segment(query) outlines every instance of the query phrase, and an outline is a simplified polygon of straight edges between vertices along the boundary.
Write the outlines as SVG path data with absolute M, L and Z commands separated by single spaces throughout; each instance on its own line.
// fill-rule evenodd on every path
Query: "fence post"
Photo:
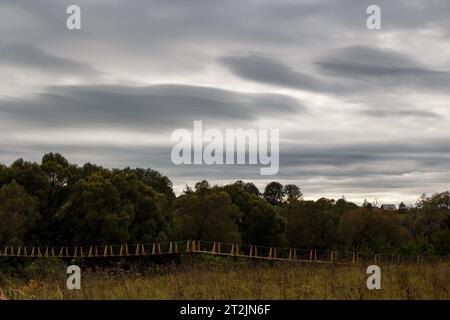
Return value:
M 139 244 L 136 245 L 135 256 L 139 256 L 140 251 L 139 250 Z

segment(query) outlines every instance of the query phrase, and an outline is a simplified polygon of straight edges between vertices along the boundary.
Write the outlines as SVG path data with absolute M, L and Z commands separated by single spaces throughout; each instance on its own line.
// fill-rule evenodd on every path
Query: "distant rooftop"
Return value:
M 390 211 L 395 211 L 397 210 L 396 205 L 392 204 L 382 204 L 380 208 L 383 210 Z

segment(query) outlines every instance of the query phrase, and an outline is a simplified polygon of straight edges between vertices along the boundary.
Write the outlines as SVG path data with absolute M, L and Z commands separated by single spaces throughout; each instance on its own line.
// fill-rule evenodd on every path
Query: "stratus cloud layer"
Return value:
M 206 177 L 214 183 L 223 183 L 237 179 L 255 180 L 260 187 L 269 181 L 253 166 L 173 166 L 170 161 L 170 133 L 180 127 L 192 129 L 194 120 L 202 120 L 206 127 L 225 128 L 280 128 L 280 173 L 272 179 L 302 185 L 307 198 L 344 196 L 357 202 L 364 199 L 413 203 L 422 192 L 430 193 L 448 189 L 450 177 L 449 121 L 450 63 L 450 3 L 445 0 L 417 1 L 411 0 L 395 1 L 381 0 L 383 30 L 370 31 L 365 28 L 365 10 L 372 2 L 359 0 L 281 1 L 133 0 L 126 3 L 119 1 L 79 1 L 83 18 L 81 31 L 68 31 L 65 27 L 65 9 L 70 1 L 19 1 L 0 1 L 0 93 L 0 161 L 8 163 L 19 157 L 36 160 L 47 151 L 59 151 L 78 164 L 89 161 L 113 167 L 134 166 L 149 166 L 160 170 L 172 178 L 178 192 L 187 184 Z

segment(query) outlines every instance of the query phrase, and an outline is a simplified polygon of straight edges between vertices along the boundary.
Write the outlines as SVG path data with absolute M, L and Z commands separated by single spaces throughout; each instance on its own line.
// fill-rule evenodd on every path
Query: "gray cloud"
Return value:
M 261 187 L 270 180 L 275 180 L 298 183 L 308 193 L 316 192 L 321 195 L 327 194 L 336 197 L 351 193 L 378 193 L 396 190 L 408 190 L 412 194 L 411 199 L 415 199 L 423 192 L 433 191 L 436 186 L 443 188 L 448 184 L 449 172 L 450 149 L 446 139 L 422 139 L 412 142 L 397 141 L 390 143 L 362 143 L 336 145 L 332 143 L 312 147 L 282 144 L 281 149 L 281 167 L 278 175 L 271 177 L 258 176 L 259 166 L 229 165 L 225 166 L 189 165 L 175 166 L 169 161 L 171 145 L 127 146 L 96 144 L 92 145 L 55 143 L 50 140 L 32 144 L 24 143 L 20 149 L 7 150 L 4 142 L 0 143 L 2 156 L 11 159 L 22 156 L 28 159 L 39 161 L 42 154 L 49 151 L 60 152 L 67 156 L 69 160 L 81 164 L 90 161 L 110 167 L 122 168 L 126 166 L 150 167 L 160 170 L 171 177 L 181 189 L 185 184 L 206 177 L 213 183 L 222 183 L 239 179 L 254 181 Z M 417 180 L 421 180 L 421 184 L 417 184 Z
M 409 118 L 416 118 L 425 119 L 438 120 L 443 117 L 437 113 L 431 111 L 423 110 L 416 110 L 412 108 L 395 108 L 383 106 L 378 106 L 373 104 L 368 107 L 361 110 L 362 113 L 371 116 L 375 117 L 380 118 L 398 117 L 402 119 Z
M 341 78 L 346 78 L 363 81 L 378 86 L 393 88 L 391 89 L 410 87 L 421 90 L 440 91 L 450 89 L 450 71 L 438 71 L 422 66 L 407 55 L 390 50 L 361 46 L 343 48 L 316 62 L 323 72 L 334 77 Z
M 449 176 L 448 123 L 449 119 L 450 21 L 448 17 L 450 2 L 446 0 L 378 0 L 382 13 L 382 30 L 370 31 L 366 28 L 366 7 L 374 2 L 367 0 L 233 0 L 217 2 L 206 0 L 132 0 L 128 3 L 105 0 L 76 2 L 82 8 L 82 31 L 70 31 L 65 28 L 65 9 L 72 1 L 43 0 L 38 2 L 29 0 L 0 1 L 0 83 L 0 162 L 8 162 L 21 156 L 37 161 L 47 151 L 60 151 L 77 164 L 89 161 L 116 167 L 131 165 L 153 167 L 172 177 L 177 188 L 193 181 L 205 178 L 217 183 L 240 178 L 258 181 L 260 186 L 269 178 L 301 184 L 307 196 L 338 196 L 351 193 L 351 200 L 361 200 L 368 194 L 394 201 L 415 198 L 423 192 L 440 191 L 448 186 Z M 172 129 L 191 126 L 193 120 L 203 120 L 214 127 L 276 127 L 281 129 L 281 164 L 279 176 L 261 178 L 258 167 L 249 166 L 200 167 L 176 167 L 167 160 L 170 147 L 164 139 Z
M 284 87 L 310 91 L 323 91 L 327 92 L 332 91 L 339 91 L 343 89 L 339 83 L 333 83 L 327 82 L 307 73 L 297 72 L 280 62 L 272 58 L 264 57 L 256 55 L 242 55 L 238 56 L 225 56 L 218 59 L 235 74 L 245 79 L 256 81 L 266 84 L 270 84 Z
M 42 93 L 33 96 L 21 98 L 13 98 L 0 100 L 0 110 L 1 118 L 33 127 L 39 127 L 46 126 L 50 127 L 99 128 L 123 128 L 131 130 L 136 129 L 161 128 L 171 127 L 172 130 L 181 124 L 191 124 L 195 120 L 209 120 L 211 124 L 220 124 L 224 121 L 240 122 L 259 119 L 262 115 L 275 118 L 305 112 L 306 108 L 297 100 L 288 96 L 277 94 L 250 94 L 214 88 L 182 85 L 156 85 L 144 87 L 112 86 L 66 86 L 50 87 Z
M 54 73 L 60 75 L 69 75 L 73 74 L 87 76 L 92 76 L 98 73 L 95 69 L 88 64 L 57 56 L 46 52 L 31 43 L 17 42 L 2 44 L 0 46 L 0 64 L 7 65 L 12 65 L 18 67 L 35 70 L 47 73 Z
M 304 72 L 295 71 L 287 65 L 275 59 L 256 55 L 233 55 L 222 57 L 218 59 L 234 74 L 245 79 L 267 84 L 296 89 L 317 92 L 350 95 L 355 94 L 355 89 L 366 92 L 371 91 L 379 91 L 381 87 L 388 87 L 394 89 L 414 88 L 424 91 L 441 91 L 450 89 L 450 71 L 437 71 L 422 66 L 410 57 L 392 50 L 380 49 L 364 46 L 357 46 L 338 49 L 331 52 L 323 58 L 313 63 L 319 67 L 319 72 L 314 75 Z
M 284 167 L 296 167 L 322 165 L 329 165 L 335 167 L 342 167 L 373 162 L 385 162 L 390 160 L 397 161 L 416 161 L 423 165 L 422 170 L 434 170 L 436 166 L 447 169 L 450 165 L 446 163 L 450 156 L 450 147 L 445 138 L 441 138 L 427 139 L 423 138 L 410 142 L 404 141 L 378 142 L 335 144 L 330 143 L 313 147 L 304 145 L 301 149 L 294 145 L 284 145 L 280 158 Z M 397 168 L 390 168 L 397 172 L 408 172 L 406 167 L 399 167 Z M 358 171 L 353 173 L 358 176 Z M 435 167 L 429 167 L 432 163 Z M 385 172 L 386 168 L 379 172 Z

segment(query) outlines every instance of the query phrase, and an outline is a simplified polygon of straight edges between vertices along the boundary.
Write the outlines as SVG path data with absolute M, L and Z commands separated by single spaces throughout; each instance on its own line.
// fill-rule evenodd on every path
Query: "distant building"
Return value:
M 383 211 L 396 211 L 397 209 L 395 205 L 393 204 L 382 204 L 380 208 Z

